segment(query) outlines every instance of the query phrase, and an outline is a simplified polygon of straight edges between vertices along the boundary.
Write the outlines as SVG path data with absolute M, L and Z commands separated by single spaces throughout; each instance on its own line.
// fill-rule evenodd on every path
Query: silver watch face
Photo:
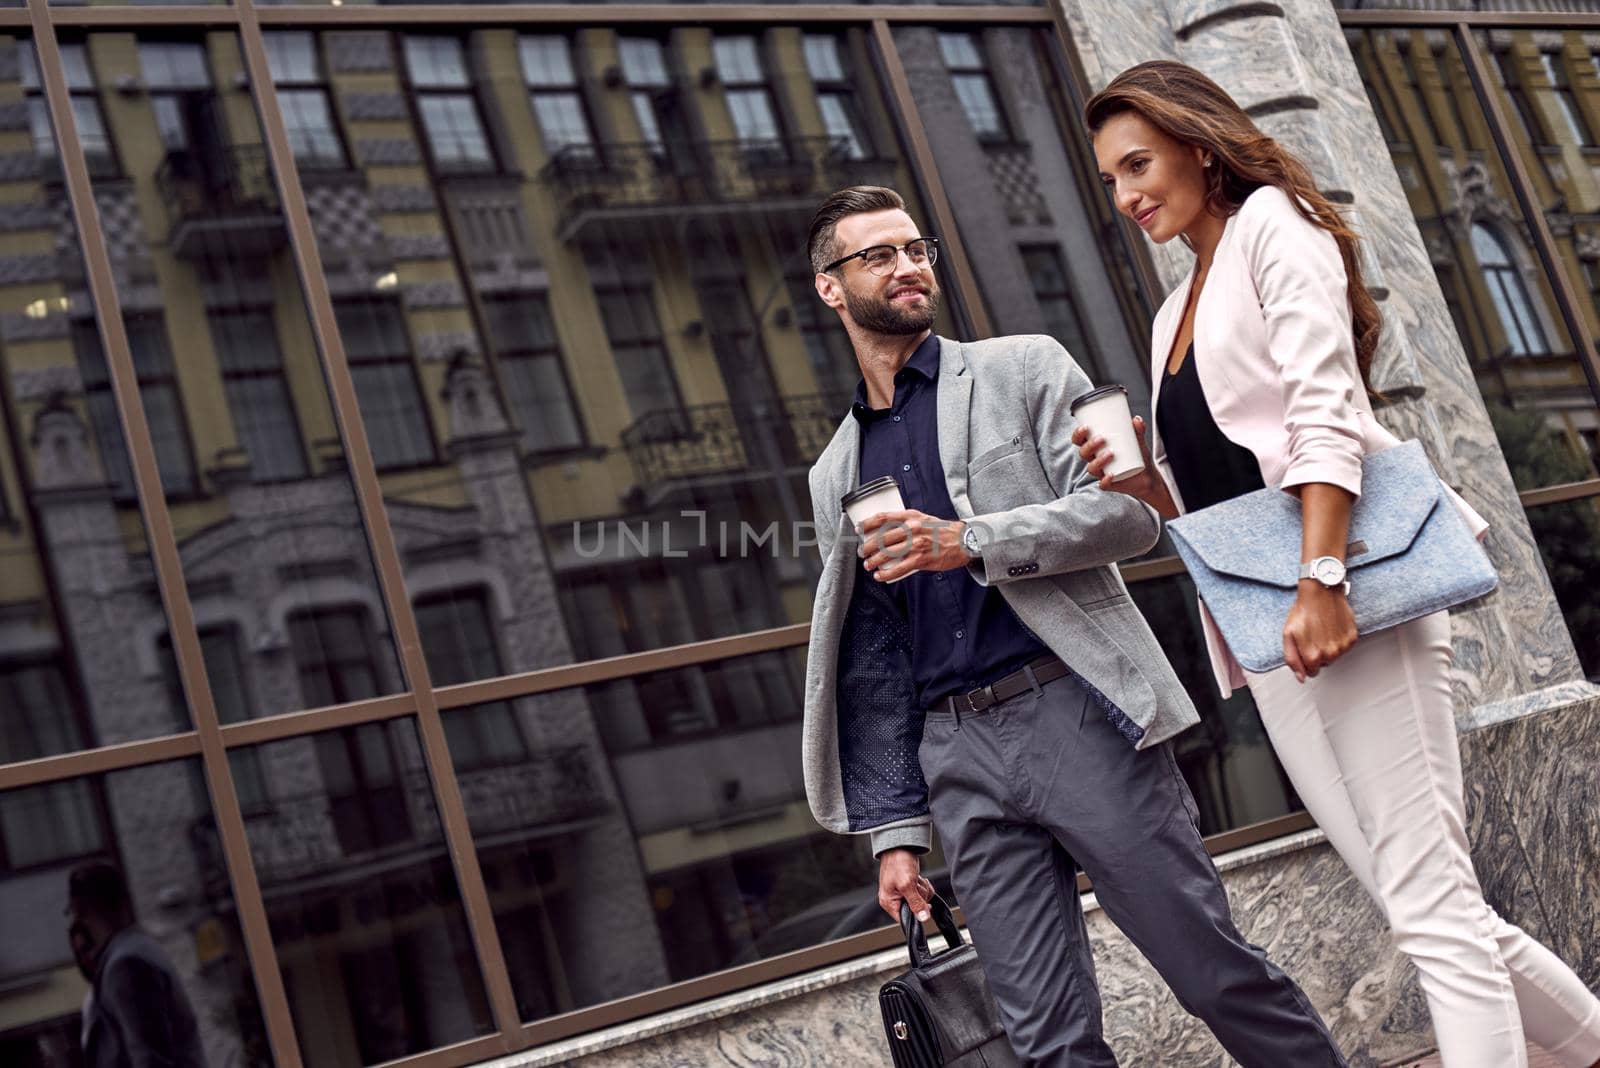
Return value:
M 1312 577 L 1322 584 L 1330 587 L 1338 585 L 1345 581 L 1346 568 L 1343 563 L 1333 557 L 1323 557 L 1314 561 L 1311 567 Z

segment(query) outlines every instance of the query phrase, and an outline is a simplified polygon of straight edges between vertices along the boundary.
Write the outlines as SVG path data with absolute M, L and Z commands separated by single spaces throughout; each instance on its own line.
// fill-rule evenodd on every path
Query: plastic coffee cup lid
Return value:
M 1091 390 L 1072 401 L 1068 412 L 1074 414 L 1079 407 L 1115 392 L 1127 393 L 1126 388 L 1118 384 L 1109 384 Z
M 841 507 L 846 509 L 856 501 L 891 487 L 898 487 L 897 480 L 892 476 L 886 475 L 870 481 L 843 495 L 841 499 Z

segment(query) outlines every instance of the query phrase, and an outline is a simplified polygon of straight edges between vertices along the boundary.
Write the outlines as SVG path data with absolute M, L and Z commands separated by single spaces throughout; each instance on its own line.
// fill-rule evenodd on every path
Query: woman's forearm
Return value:
M 1325 556 L 1345 560 L 1351 511 L 1355 498 L 1349 491 L 1330 483 L 1310 483 L 1294 488 L 1302 503 L 1302 562 Z

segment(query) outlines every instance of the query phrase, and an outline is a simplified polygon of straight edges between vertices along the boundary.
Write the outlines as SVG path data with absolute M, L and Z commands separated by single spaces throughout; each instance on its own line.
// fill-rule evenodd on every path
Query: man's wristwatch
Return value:
M 1298 579 L 1313 579 L 1323 586 L 1330 589 L 1342 587 L 1345 593 L 1349 593 L 1349 585 L 1346 579 L 1346 567 L 1342 560 L 1331 556 L 1322 556 L 1302 563 Z
M 982 550 L 979 541 L 979 530 L 969 523 L 964 529 L 962 536 L 962 546 L 969 556 L 977 558 L 982 557 Z

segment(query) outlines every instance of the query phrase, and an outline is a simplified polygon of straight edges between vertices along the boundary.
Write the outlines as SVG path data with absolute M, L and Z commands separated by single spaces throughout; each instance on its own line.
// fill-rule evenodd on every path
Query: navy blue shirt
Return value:
M 1014 614 L 997 588 L 981 586 L 963 567 L 944 571 L 923 571 L 889 587 L 906 613 L 912 632 L 912 670 L 919 704 L 926 709 L 945 697 L 985 686 L 1049 651 Z M 898 481 L 905 506 L 936 517 L 957 520 L 939 453 L 937 422 L 939 338 L 930 334 L 895 377 L 894 401 L 889 409 L 874 410 L 868 406 L 865 382 L 859 382 L 852 410 L 861 428 L 860 485 L 888 474 Z M 865 581 L 876 581 L 869 572 L 862 571 Z

